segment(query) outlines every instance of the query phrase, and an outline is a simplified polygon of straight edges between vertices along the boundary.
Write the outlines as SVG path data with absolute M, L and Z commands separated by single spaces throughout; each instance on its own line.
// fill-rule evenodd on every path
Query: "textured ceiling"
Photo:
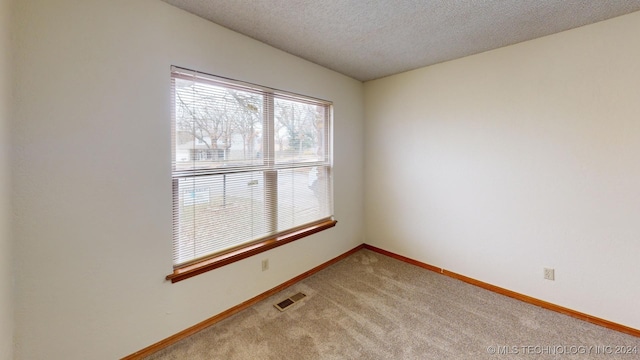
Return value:
M 168 3 L 228 28 L 305 59 L 359 80 L 366 81 L 528 40 L 640 10 L 640 0 L 432 0 L 180 0 L 162 0 Z

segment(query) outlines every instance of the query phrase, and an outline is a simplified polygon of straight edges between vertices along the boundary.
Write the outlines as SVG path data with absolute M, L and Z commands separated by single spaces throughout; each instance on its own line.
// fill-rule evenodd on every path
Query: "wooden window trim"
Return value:
M 315 223 L 283 233 L 274 236 L 227 253 L 219 254 L 185 266 L 176 268 L 173 273 L 166 276 L 166 280 L 170 280 L 172 284 L 189 278 L 255 255 L 303 238 L 321 231 L 334 227 L 338 221 L 331 219 L 326 219 Z

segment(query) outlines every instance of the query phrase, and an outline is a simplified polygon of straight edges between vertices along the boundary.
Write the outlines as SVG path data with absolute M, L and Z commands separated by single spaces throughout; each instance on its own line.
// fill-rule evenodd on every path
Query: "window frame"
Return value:
M 184 170 L 176 171 L 175 167 L 176 141 L 176 131 L 175 127 L 176 107 L 175 79 L 179 78 L 201 82 L 209 82 L 219 86 L 223 85 L 231 88 L 238 87 L 245 91 L 249 89 L 261 93 L 264 97 L 263 124 L 265 133 L 263 146 L 266 162 L 263 166 L 265 177 L 265 202 L 271 202 L 270 208 L 272 213 L 268 216 L 272 230 L 277 224 L 277 214 L 278 210 L 277 199 L 278 188 L 277 171 L 281 169 L 291 169 L 296 168 L 279 165 L 275 158 L 275 142 L 274 127 L 276 122 L 274 112 L 274 102 L 276 98 L 324 105 L 326 110 L 324 122 L 326 126 L 323 136 L 325 160 L 308 163 L 305 167 L 310 167 L 314 165 L 325 167 L 329 173 L 329 200 L 332 205 L 334 198 L 333 193 L 333 104 L 328 101 L 244 82 L 174 66 L 171 66 L 171 78 L 172 160 L 172 209 L 174 221 L 174 226 L 172 240 L 176 238 L 176 201 L 178 201 L 178 180 L 190 172 L 196 174 L 201 170 Z M 337 224 L 331 207 L 330 215 L 300 226 L 283 230 L 264 237 L 250 241 L 228 250 L 207 255 L 178 265 L 174 265 L 173 272 L 164 278 L 174 283 L 261 253 L 333 227 Z M 246 169 L 253 166 L 238 167 L 238 169 Z M 174 244 L 171 251 L 176 251 Z

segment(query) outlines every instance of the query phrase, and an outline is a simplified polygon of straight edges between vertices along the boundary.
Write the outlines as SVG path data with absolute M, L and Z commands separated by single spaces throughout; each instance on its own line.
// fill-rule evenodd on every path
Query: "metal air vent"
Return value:
M 295 303 L 305 298 L 307 296 L 303 293 L 298 293 L 274 305 L 278 310 L 283 311 L 285 310 Z

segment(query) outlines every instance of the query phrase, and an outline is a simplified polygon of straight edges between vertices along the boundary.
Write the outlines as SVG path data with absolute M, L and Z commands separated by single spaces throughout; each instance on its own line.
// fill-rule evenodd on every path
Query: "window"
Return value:
M 173 254 L 174 272 L 166 277 L 174 282 L 278 246 L 335 225 L 333 217 L 331 147 L 331 127 L 332 106 L 329 102 L 201 73 L 172 66 L 172 91 L 173 99 L 172 126 L 173 236 Z

